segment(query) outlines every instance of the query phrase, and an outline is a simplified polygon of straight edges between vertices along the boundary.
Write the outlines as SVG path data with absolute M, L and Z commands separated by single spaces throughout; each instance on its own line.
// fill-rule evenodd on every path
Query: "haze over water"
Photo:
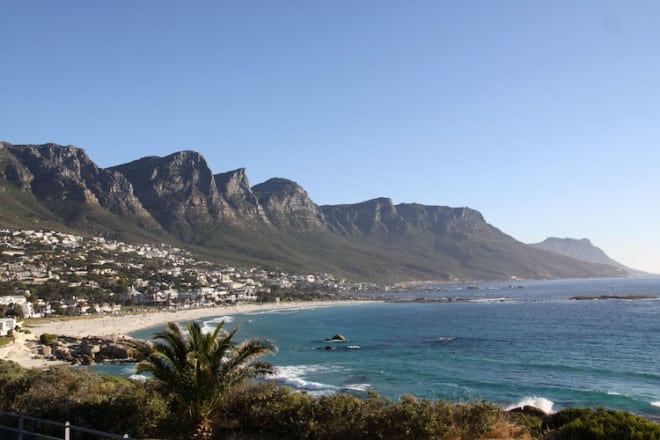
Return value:
M 434 297 L 471 297 L 475 302 L 431 303 L 382 303 L 237 315 L 228 319 L 228 327 L 240 325 L 239 337 L 269 337 L 280 347 L 278 355 L 270 359 L 280 370 L 275 380 L 296 389 L 317 394 L 347 392 L 362 396 L 370 389 L 394 399 L 408 393 L 422 398 L 468 401 L 486 399 L 506 407 L 530 403 L 552 412 L 568 406 L 586 407 L 603 406 L 620 410 L 627 410 L 658 420 L 660 413 L 660 300 L 615 300 L 577 301 L 568 299 L 580 295 L 660 295 L 660 278 L 523 282 L 524 289 L 502 283 L 479 284 L 479 290 L 468 289 L 465 285 L 447 286 L 447 291 L 430 294 L 415 292 L 395 296 Z M 328 343 L 323 340 L 339 333 L 349 338 L 348 343 Z M 133 335 L 141 338 L 153 335 L 153 329 Z M 219 320 L 208 319 L 205 323 L 212 328 Z M 336 349 L 324 350 L 329 345 Z

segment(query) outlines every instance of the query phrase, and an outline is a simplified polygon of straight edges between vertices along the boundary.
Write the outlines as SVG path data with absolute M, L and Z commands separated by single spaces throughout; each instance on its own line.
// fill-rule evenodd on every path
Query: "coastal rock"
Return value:
M 72 363 L 81 363 L 84 365 L 91 365 L 95 363 L 102 363 L 107 361 L 138 362 L 143 360 L 153 349 L 153 343 L 141 341 L 130 338 L 119 338 L 85 337 L 81 339 L 59 336 L 57 340 L 50 346 L 42 346 L 39 350 L 40 354 L 45 358 L 53 357 L 56 359 L 66 361 Z
M 529 416 L 540 417 L 545 417 L 550 415 L 542 409 L 532 405 L 525 405 L 523 406 L 514 408 L 509 410 L 510 413 L 521 413 Z
M 66 346 L 57 346 L 56 348 L 54 347 L 52 351 L 52 354 L 56 359 L 61 360 L 68 362 L 72 362 L 74 358 L 72 354 Z
M 101 351 L 101 349 L 100 345 L 86 345 L 81 347 L 82 349 L 82 354 L 86 356 L 93 356 Z
M 40 350 L 39 351 L 40 354 L 45 357 L 50 357 L 52 354 L 52 350 L 50 346 L 42 346 Z
M 346 342 L 347 340 L 347 339 L 344 335 L 338 334 L 324 340 L 327 342 Z

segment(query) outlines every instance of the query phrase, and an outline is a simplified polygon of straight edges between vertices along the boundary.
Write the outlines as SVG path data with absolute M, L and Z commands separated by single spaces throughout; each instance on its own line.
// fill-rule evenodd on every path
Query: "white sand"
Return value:
M 346 305 L 365 304 L 365 301 L 311 301 L 309 302 L 293 302 L 258 304 L 243 304 L 235 306 L 224 306 L 174 311 L 155 312 L 95 317 L 47 322 L 34 325 L 27 319 L 25 324 L 32 334 L 17 333 L 16 342 L 0 348 L 0 359 L 13 361 L 27 368 L 43 368 L 63 362 L 47 361 L 36 356 L 35 347 L 40 335 L 46 333 L 76 337 L 125 335 L 143 329 L 164 325 L 170 322 L 188 321 L 213 316 L 230 315 L 263 311 L 290 309 L 313 308 Z

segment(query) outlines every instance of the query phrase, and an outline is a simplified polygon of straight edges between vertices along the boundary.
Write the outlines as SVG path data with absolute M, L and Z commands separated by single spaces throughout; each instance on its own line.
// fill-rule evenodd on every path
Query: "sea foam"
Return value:
M 660 401 L 654 401 L 656 402 L 651 402 L 651 404 L 652 406 L 660 408 Z
M 346 385 L 342 388 L 345 390 L 362 392 L 366 392 L 370 390 L 371 389 L 371 385 L 367 383 L 359 383 L 357 384 L 352 384 Z
M 533 406 L 538 408 L 549 414 L 556 413 L 553 409 L 555 403 L 550 400 L 543 397 L 531 396 L 533 397 L 526 397 L 517 403 L 506 408 L 507 411 L 516 408 L 521 408 L 525 406 Z
M 206 321 L 204 321 L 204 324 L 220 324 L 218 323 L 225 321 L 223 322 L 228 323 L 233 322 L 234 318 L 231 316 L 222 316 Z
M 219 324 L 223 322 L 225 323 L 229 323 L 233 322 L 233 316 L 221 316 L 207 321 L 203 321 L 202 332 L 204 334 L 212 333 L 216 329 Z
M 318 382 L 309 381 L 304 379 L 304 375 L 322 371 L 331 370 L 333 369 L 322 365 L 310 365 L 306 366 L 278 366 L 275 374 L 266 378 L 269 380 L 273 380 L 282 385 L 288 386 L 299 391 L 306 391 L 314 395 L 332 394 L 338 389 L 335 386 Z

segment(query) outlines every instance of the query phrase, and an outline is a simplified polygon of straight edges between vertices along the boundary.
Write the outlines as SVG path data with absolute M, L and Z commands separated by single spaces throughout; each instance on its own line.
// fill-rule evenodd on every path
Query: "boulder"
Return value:
M 57 348 L 53 348 L 52 353 L 55 358 L 59 360 L 63 360 L 69 362 L 73 361 L 73 357 L 71 353 L 67 347 L 55 347 Z
M 540 417 L 545 417 L 549 415 L 542 409 L 532 405 L 525 405 L 523 406 L 514 408 L 509 410 L 510 413 L 521 413 L 529 416 Z

